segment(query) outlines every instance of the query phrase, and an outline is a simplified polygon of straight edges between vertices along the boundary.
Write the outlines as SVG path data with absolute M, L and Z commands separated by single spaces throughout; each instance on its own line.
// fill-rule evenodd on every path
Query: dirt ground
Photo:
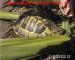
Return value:
M 11 26 L 12 28 L 11 24 L 12 22 L 5 21 L 0 19 L 0 39 Z M 7 7 L 5 7 L 3 8 L 4 3 L 9 0 L 0 0 L 0 8 L 1 6 L 0 10 L 5 11 L 9 11 L 13 8 L 9 6 Z

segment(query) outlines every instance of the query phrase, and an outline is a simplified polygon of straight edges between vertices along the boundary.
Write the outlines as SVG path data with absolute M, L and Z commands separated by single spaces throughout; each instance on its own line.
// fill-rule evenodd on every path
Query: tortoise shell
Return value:
M 29 16 L 27 17 L 22 19 L 22 21 L 16 25 L 16 28 L 14 25 L 14 30 L 17 35 L 21 37 L 39 37 L 52 36 L 54 32 L 56 35 L 56 32 L 51 24 L 51 22 L 50 22 L 46 19 L 41 18 L 43 17 L 37 16 Z

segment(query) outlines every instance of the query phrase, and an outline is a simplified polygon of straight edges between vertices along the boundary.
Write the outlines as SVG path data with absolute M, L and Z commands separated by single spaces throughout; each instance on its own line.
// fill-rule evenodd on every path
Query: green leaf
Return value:
M 38 52 L 42 49 L 47 47 L 48 46 L 59 45 L 70 40 L 70 37 L 69 37 L 65 35 L 63 36 L 59 35 L 61 36 L 57 35 L 59 36 L 50 37 L 46 37 L 42 38 L 44 37 L 38 38 L 27 38 L 29 39 L 21 38 L 14 38 L 4 39 L 0 39 L 0 51 L 1 51 L 0 55 L 0 59 L 3 60 L 12 60 L 23 57 L 27 57 L 35 55 L 37 55 Z

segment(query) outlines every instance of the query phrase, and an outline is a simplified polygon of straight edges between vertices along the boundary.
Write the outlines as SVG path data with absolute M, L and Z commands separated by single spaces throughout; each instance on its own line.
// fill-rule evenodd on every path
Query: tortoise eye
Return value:
M 45 31 L 46 28 L 41 24 L 43 23 L 38 23 L 37 25 L 36 23 L 35 29 L 36 27 L 35 32 L 36 33 L 40 34 Z

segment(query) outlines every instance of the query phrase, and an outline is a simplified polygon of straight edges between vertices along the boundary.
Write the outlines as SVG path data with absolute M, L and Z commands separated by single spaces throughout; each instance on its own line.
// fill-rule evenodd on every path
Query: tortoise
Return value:
M 53 11 L 52 14 L 51 15 L 49 14 L 51 13 L 47 13 L 45 10 L 46 13 L 42 12 L 40 8 L 39 11 L 37 8 L 38 12 L 34 9 L 30 9 L 28 10 L 22 14 L 19 18 L 13 25 L 13 27 L 12 27 L 7 31 L 11 31 L 11 29 L 15 32 L 17 36 L 22 37 L 26 38 L 24 37 L 28 38 L 26 37 L 39 37 L 52 36 L 61 34 L 58 32 L 60 29 L 51 19 L 52 17 L 51 16 L 53 13 L 54 16 Z M 8 35 L 9 32 L 6 32 L 8 33 L 3 35 Z M 5 37 L 6 36 L 4 36 L 4 37 Z
M 34 9 L 31 9 L 23 13 L 20 17 L 16 23 L 15 26 L 13 26 L 13 29 L 14 31 L 18 36 L 20 36 L 20 37 L 45 37 L 45 36 L 53 36 L 53 35 L 58 35 L 61 34 L 61 32 L 62 30 L 51 19 L 55 17 L 52 17 L 54 15 L 53 12 L 49 10 L 48 11 L 50 11 L 51 13 L 48 13 L 47 10 L 45 10 L 45 13 L 42 11 L 43 9 L 42 10 L 37 8 L 37 10 L 35 10 L 35 8 Z M 52 16 L 50 14 L 52 14 Z M 56 19 L 56 18 L 55 18 Z
M 34 6 L 30 5 L 34 8 L 30 8 L 26 9 L 24 7 L 20 9 L 24 10 L 26 11 L 23 11 L 19 10 L 19 11 L 16 9 L 11 12 L 17 13 L 15 12 L 18 11 L 17 15 L 18 14 L 21 14 L 22 12 L 22 14 L 19 18 L 13 25 L 13 27 L 9 28 L 7 32 L 6 31 L 6 35 L 5 33 L 3 37 L 6 37 L 7 34 L 8 36 L 9 32 L 9 31 L 13 30 L 16 34 L 17 36 L 22 37 L 41 37 L 50 36 L 62 34 L 58 32 L 61 30 L 54 22 L 55 21 L 51 21 L 58 18 L 53 15 L 55 15 L 53 11 L 50 11 L 52 10 L 48 7 L 50 6 L 43 6 L 37 5 L 39 6 L 32 5 Z
M 29 16 L 25 18 L 24 18 L 21 22 L 16 25 L 16 26 L 17 27 L 13 26 L 15 33 L 21 37 L 44 37 L 48 35 L 51 35 L 52 33 L 51 29 L 52 31 L 52 27 L 49 27 L 49 22 L 45 19 L 41 18 L 43 17 L 37 16 Z

